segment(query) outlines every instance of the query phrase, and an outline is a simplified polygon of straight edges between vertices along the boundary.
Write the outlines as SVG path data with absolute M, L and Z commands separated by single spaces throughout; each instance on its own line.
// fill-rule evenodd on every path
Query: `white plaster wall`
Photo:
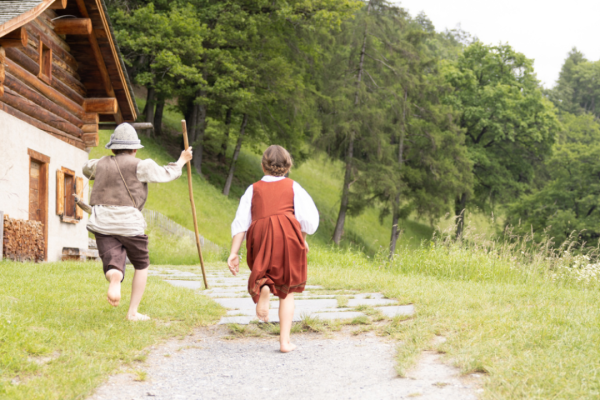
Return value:
M 56 171 L 62 167 L 68 168 L 76 172 L 76 176 L 83 177 L 82 167 L 88 159 L 88 153 L 67 143 L 0 110 L 0 209 L 12 218 L 29 219 L 29 161 L 28 148 L 50 157 L 48 176 L 48 261 L 55 261 L 60 260 L 63 247 L 71 247 L 88 248 L 88 236 L 86 226 L 88 215 L 84 212 L 84 218 L 77 224 L 62 223 L 56 212 Z M 84 198 L 88 198 L 89 182 L 84 176 Z

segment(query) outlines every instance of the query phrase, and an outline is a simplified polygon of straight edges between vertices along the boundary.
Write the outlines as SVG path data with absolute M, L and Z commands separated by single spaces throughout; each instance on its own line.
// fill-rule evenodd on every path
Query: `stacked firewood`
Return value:
M 8 215 L 4 215 L 3 257 L 17 261 L 30 261 L 39 262 L 44 260 L 44 251 L 45 247 L 43 229 L 43 224 L 38 221 L 21 220 L 17 219 L 11 219 Z

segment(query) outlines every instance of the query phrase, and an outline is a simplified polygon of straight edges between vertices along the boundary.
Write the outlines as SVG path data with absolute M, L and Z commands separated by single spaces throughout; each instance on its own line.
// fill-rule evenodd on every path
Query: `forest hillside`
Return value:
M 319 210 L 321 219 L 319 229 L 315 235 L 309 238 L 310 245 L 325 246 L 329 245 L 339 202 L 339 191 L 342 177 L 339 164 L 317 155 L 303 163 L 292 171 L 290 177 L 297 181 L 311 193 Z M 230 243 L 230 225 L 233 220 L 240 197 L 233 195 L 226 197 L 220 192 L 220 188 L 199 177 L 194 170 L 193 175 L 194 192 L 200 232 L 205 238 L 226 249 Z M 166 184 L 150 184 L 148 201 L 145 208 L 157 211 L 192 231 L 193 228 L 185 169 L 182 178 Z M 377 252 L 382 244 L 387 244 L 389 234 L 385 221 L 380 222 L 377 210 L 369 210 L 358 216 L 349 218 L 345 237 L 342 243 L 343 247 L 353 247 L 371 255 Z M 261 178 L 260 157 L 250 149 L 242 149 L 234 187 L 236 193 L 243 193 L 247 185 Z M 428 225 L 407 219 L 402 226 L 404 233 L 399 242 L 416 247 L 423 240 L 430 239 L 433 231 Z M 174 157 L 166 151 L 165 147 L 152 138 L 142 137 L 142 142 L 145 147 L 139 151 L 138 158 L 152 158 L 162 166 L 174 161 Z M 110 137 L 111 131 L 101 131 L 100 136 L 100 145 L 91 152 L 90 157 L 95 159 L 111 153 L 104 148 Z M 176 252 L 161 247 L 161 257 L 165 256 L 167 264 L 178 264 Z M 150 230 L 149 235 L 151 239 L 151 246 L 157 246 L 156 239 L 165 240 L 158 231 Z M 191 253 L 192 258 L 196 258 L 194 246 L 184 249 Z M 173 121 L 178 116 L 172 115 Z
M 381 247 L 393 258 L 399 241 L 429 238 L 440 223 L 460 239 L 469 225 L 464 216 L 471 212 L 495 223 L 485 229 L 498 237 L 531 235 L 535 244 L 550 240 L 553 246 L 576 242 L 578 248 L 595 247 L 600 237 L 600 89 L 600 61 L 589 60 L 575 48 L 567 56 L 555 88 L 544 89 L 537 78 L 533 61 L 506 43 L 486 44 L 460 30 L 438 31 L 424 13 L 412 16 L 398 3 L 379 0 L 218 1 L 109 0 L 108 7 L 130 77 L 135 84 L 144 88 L 139 120 L 155 124 L 148 141 L 175 157 L 181 146 L 177 118 L 185 118 L 195 151 L 194 169 L 212 188 L 207 193 L 233 198 L 225 203 L 232 207 L 247 185 L 260 176 L 257 156 L 266 144 L 279 143 L 291 152 L 298 166 L 292 174 L 318 199 L 324 225 L 317 235 L 321 243 L 354 244 L 371 253 Z M 224 242 L 226 228 L 217 228 L 217 242 Z

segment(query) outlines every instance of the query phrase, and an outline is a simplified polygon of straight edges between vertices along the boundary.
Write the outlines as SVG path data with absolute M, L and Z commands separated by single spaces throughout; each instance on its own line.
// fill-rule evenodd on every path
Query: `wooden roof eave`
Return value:
M 119 77 L 126 94 L 129 107 L 134 121 L 136 120 L 139 113 L 136 103 L 133 96 L 133 89 L 126 71 L 122 55 L 118 46 L 114 40 L 114 31 L 108 17 L 108 12 L 104 0 L 94 0 L 100 12 L 100 14 L 105 31 L 109 33 L 107 36 L 113 56 L 119 72 Z
M 114 40 L 114 34 L 106 8 L 103 0 L 75 0 L 78 10 L 84 18 L 91 18 L 93 29 L 93 33 L 89 36 L 91 47 L 98 64 L 106 92 L 110 97 L 116 97 L 119 102 L 119 115 L 115 115 L 115 121 L 119 123 L 123 121 L 134 121 L 137 117 L 138 112 L 132 88 L 129 82 L 128 76 L 118 47 Z
M 102 27 L 107 34 L 107 37 L 110 48 L 110 53 L 113 59 L 112 61 L 116 67 L 118 74 L 117 82 L 123 89 L 126 99 L 126 104 L 121 103 L 120 107 L 127 107 L 129 112 L 130 118 L 133 122 L 139 113 L 133 94 L 133 90 L 126 71 L 120 51 L 114 40 L 114 32 L 107 14 L 107 10 L 103 0 L 76 0 L 79 5 L 83 5 L 86 3 L 93 3 L 97 9 L 100 16 Z M 40 0 L 40 4 L 36 6 L 0 25 L 0 37 L 1 37 L 19 28 L 34 20 L 54 4 L 58 0 Z M 111 80 L 116 78 L 111 76 Z
M 55 0 L 43 0 L 40 4 L 27 11 L 26 12 L 15 17 L 1 25 L 0 26 L 0 38 L 37 18 L 41 14 L 53 4 Z

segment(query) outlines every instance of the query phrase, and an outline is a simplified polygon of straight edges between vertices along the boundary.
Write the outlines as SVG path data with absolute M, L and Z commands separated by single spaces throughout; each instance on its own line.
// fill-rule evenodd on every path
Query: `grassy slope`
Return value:
M 66 262 L 45 264 L 0 262 L 0 399 L 55 400 L 82 398 L 89 393 L 117 368 L 124 364 L 135 369 L 134 361 L 144 360 L 143 349 L 167 337 L 187 334 L 193 326 L 215 323 L 224 310 L 212 301 L 189 290 L 171 286 L 159 278 L 150 277 L 140 311 L 153 316 L 153 321 L 146 323 L 132 323 L 124 320 L 130 295 L 132 271 L 128 271 L 123 287 L 123 296 L 120 307 L 114 309 L 106 302 L 106 283 L 97 264 Z
M 262 176 L 260 168 L 260 156 L 244 149 L 240 156 L 236 172 L 236 184 L 228 199 L 221 194 L 221 188 L 213 185 L 193 172 L 195 201 L 198 213 L 198 222 L 202 235 L 221 246 L 228 247 L 230 240 L 230 224 L 234 217 L 240 195 L 244 192 L 246 186 Z M 292 171 L 290 177 L 298 181 L 313 197 L 321 214 L 321 225 L 316 235 L 310 239 L 310 244 L 328 244 L 333 231 L 339 205 L 339 193 L 341 185 L 341 164 L 327 161 L 323 158 L 315 158 L 304 163 Z M 188 193 L 186 171 L 183 177 L 175 181 L 165 184 L 150 184 L 147 208 L 160 212 L 189 229 L 193 229 Z M 346 224 L 344 246 L 359 246 L 369 253 L 375 253 L 380 246 L 388 247 L 390 218 L 385 219 L 383 225 L 379 223 L 378 212 L 372 209 L 357 217 L 349 217 Z M 174 160 L 162 146 L 151 138 L 141 137 L 145 148 L 139 151 L 138 158 L 151 158 L 163 165 Z M 432 231 L 429 227 L 412 221 L 405 221 L 403 228 L 406 232 L 399 241 L 403 244 L 408 243 L 418 244 L 421 240 L 431 237 Z M 92 150 L 90 157 L 95 158 L 110 154 L 104 147 L 110 137 L 110 131 L 102 131 L 100 135 L 100 146 Z M 213 177 L 211 181 L 220 181 L 219 177 Z

